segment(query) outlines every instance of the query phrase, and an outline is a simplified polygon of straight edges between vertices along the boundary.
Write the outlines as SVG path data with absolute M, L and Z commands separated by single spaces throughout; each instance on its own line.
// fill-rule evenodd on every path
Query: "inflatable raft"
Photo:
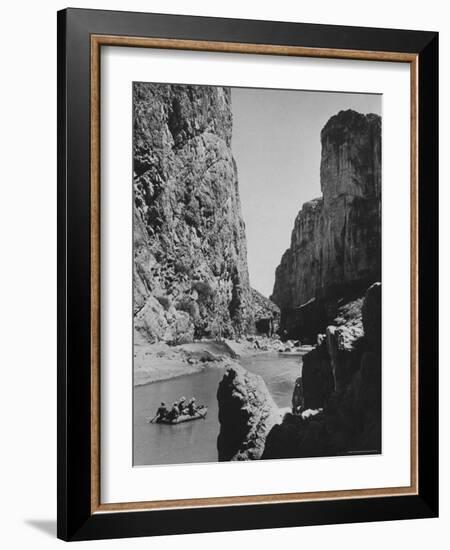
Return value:
M 163 419 L 156 420 L 156 423 L 165 424 L 178 424 L 205 418 L 209 407 L 204 406 L 199 408 L 194 416 L 187 414 L 183 414 L 179 416 L 175 420 Z

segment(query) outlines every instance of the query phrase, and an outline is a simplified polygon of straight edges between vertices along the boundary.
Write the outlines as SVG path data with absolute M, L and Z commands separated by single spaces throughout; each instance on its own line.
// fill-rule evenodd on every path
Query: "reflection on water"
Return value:
M 211 368 L 201 372 L 134 388 L 134 465 L 167 464 L 206 462 L 217 462 L 216 442 L 219 431 L 217 393 L 218 385 L 224 374 L 223 369 Z M 254 356 L 240 359 L 240 363 L 251 372 L 261 375 L 278 406 L 290 407 L 294 381 L 301 373 L 301 356 L 267 354 Z M 169 405 L 182 396 L 189 397 L 195 396 L 198 404 L 206 404 L 209 408 L 206 418 L 176 425 L 148 424 L 146 418 L 153 417 L 161 401 Z

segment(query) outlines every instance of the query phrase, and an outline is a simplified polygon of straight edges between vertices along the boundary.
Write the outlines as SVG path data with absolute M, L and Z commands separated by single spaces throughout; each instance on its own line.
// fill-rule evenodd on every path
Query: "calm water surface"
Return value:
M 224 374 L 224 369 L 210 368 L 201 372 L 134 388 L 134 465 L 167 464 L 206 462 L 217 462 L 216 442 L 219 431 L 217 393 L 218 385 Z M 239 359 L 240 363 L 251 372 L 261 375 L 278 406 L 283 407 L 290 407 L 294 381 L 301 373 L 301 356 L 295 355 L 263 354 Z M 198 404 L 206 404 L 209 408 L 205 419 L 174 425 L 148 424 L 146 418 L 153 417 L 161 401 L 169 405 L 183 395 L 189 398 L 195 396 Z

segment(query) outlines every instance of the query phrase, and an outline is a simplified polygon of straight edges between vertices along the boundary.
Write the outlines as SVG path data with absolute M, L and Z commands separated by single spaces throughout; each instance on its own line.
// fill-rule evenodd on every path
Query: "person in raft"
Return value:
M 161 402 L 161 404 L 157 411 L 155 419 L 158 421 L 161 420 L 165 419 L 169 412 L 164 402 Z
M 184 397 L 181 397 L 178 403 L 178 407 L 179 413 L 180 415 L 185 413 L 186 405 L 186 397 L 182 396 Z
M 188 407 L 188 412 L 190 416 L 195 416 L 197 412 L 196 404 L 195 401 L 196 401 L 194 397 L 193 397 L 189 400 Z
M 180 414 L 179 411 L 178 403 L 176 402 L 174 402 L 172 406 L 172 408 L 168 413 L 166 418 L 171 421 L 176 420 Z

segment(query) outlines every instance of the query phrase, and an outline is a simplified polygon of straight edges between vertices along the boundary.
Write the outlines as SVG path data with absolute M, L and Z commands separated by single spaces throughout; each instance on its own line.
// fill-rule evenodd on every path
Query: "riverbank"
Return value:
M 274 353 L 298 355 L 303 355 L 314 347 L 302 345 L 300 341 L 292 340 L 282 341 L 277 337 L 269 337 L 261 335 L 251 335 L 237 341 L 225 340 L 226 343 L 231 350 L 235 353 L 236 357 L 247 357 L 261 354 L 262 353 Z
M 202 371 L 206 368 L 225 368 L 231 364 L 236 356 L 226 343 L 213 341 L 201 341 L 183 345 L 171 346 L 164 343 L 149 344 L 144 342 L 137 342 L 134 346 L 134 387 L 175 378 L 189 374 L 194 374 Z
M 283 342 L 277 339 L 260 336 L 251 336 L 238 341 L 226 340 L 221 341 L 211 340 L 202 340 L 187 344 L 172 346 L 162 342 L 153 344 L 142 341 L 135 341 L 134 350 L 134 387 L 175 378 L 189 374 L 194 374 L 202 371 L 206 368 L 217 368 L 224 369 L 241 359 L 245 359 L 253 356 L 275 354 L 304 355 L 311 347 L 297 345 L 293 341 Z

